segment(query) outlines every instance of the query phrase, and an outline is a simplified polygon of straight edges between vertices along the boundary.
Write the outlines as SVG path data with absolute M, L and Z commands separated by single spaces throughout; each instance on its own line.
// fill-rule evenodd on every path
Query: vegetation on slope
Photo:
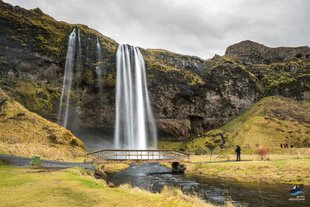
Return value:
M 205 84 L 203 78 L 196 72 L 191 69 L 187 68 L 185 63 L 189 64 L 196 60 L 198 62 L 202 62 L 204 61 L 196 57 L 182 55 L 170 52 L 171 51 L 161 50 L 149 49 L 147 50 L 142 50 L 143 55 L 145 60 L 146 66 L 148 69 L 150 74 L 148 78 L 151 80 L 156 79 L 161 76 L 168 77 L 174 77 L 175 82 L 179 82 L 189 86 L 195 86 L 193 85 L 201 86 Z M 193 66 L 187 66 L 191 68 Z M 159 76 L 156 78 L 153 76 Z
M 257 78 L 262 86 L 264 96 L 267 96 L 281 94 L 287 97 L 294 97 L 300 100 L 305 99 L 303 92 L 310 90 L 310 59 L 302 59 L 294 58 L 294 59 L 279 63 L 265 64 L 255 64 L 246 66 L 246 68 L 254 74 Z
M 299 102 L 283 97 L 276 97 L 267 97 L 258 102 L 247 111 L 221 128 L 224 132 L 230 142 L 234 144 L 238 144 L 243 146 L 254 147 L 258 144 L 270 147 L 279 147 L 281 143 L 287 143 L 296 147 L 310 147 L 310 108 L 303 105 Z
M 15 7 L 0 1 L 0 7 L 2 11 L 0 17 L 0 21 L 3 25 L 8 26 L 9 30 L 9 37 L 17 42 L 24 47 L 30 48 L 35 51 L 48 56 L 59 57 L 65 55 L 67 42 L 66 40 L 73 27 L 77 27 L 81 29 L 81 31 L 88 34 L 88 35 L 99 36 L 102 43 L 110 49 L 115 50 L 116 41 L 115 41 L 84 25 L 79 24 L 75 25 L 69 24 L 61 21 L 57 21 L 48 15 L 44 13 L 38 8 L 30 10 L 27 10 L 18 6 Z
M 0 89 L 0 152 L 24 156 L 31 156 L 36 155 L 46 159 L 65 160 L 72 160 L 84 156 L 84 150 L 83 143 L 69 131 L 62 127 L 56 124 L 46 120 L 38 115 L 29 111 L 8 96 Z
M 280 147 L 280 143 L 292 145 L 295 147 L 310 147 L 310 108 L 307 104 L 307 102 L 302 103 L 297 101 L 282 97 L 274 96 L 264 98 L 258 102 L 249 109 L 220 128 L 205 132 L 201 136 L 186 143 L 174 145 L 190 153 L 202 154 L 210 152 L 210 145 L 214 145 L 218 149 L 221 147 L 225 149 L 233 147 L 238 144 L 245 149 L 256 149 L 256 145 L 262 145 L 269 148 Z M 164 146 L 172 146 L 166 143 L 165 143 Z M 164 148 L 162 143 L 161 145 L 163 149 Z M 224 138 L 222 140 L 221 134 Z

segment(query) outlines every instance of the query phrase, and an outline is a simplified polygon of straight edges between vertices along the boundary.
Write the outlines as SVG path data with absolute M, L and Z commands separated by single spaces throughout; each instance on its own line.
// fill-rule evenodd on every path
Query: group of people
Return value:
M 289 145 L 287 144 L 282 144 L 281 142 L 280 147 L 283 148 L 289 148 Z M 293 145 L 290 145 L 291 148 L 293 148 Z

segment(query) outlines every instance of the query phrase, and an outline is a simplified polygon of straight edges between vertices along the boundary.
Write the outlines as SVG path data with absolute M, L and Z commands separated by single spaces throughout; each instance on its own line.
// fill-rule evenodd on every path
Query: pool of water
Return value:
M 144 164 L 133 164 L 127 169 L 121 172 L 110 174 L 107 177 L 107 181 L 114 183 L 117 186 L 123 184 L 129 184 L 134 187 L 138 187 L 153 192 L 160 192 L 164 186 L 174 186 L 180 188 L 184 193 L 196 195 L 203 199 L 216 204 L 224 204 L 228 199 L 237 206 L 242 204 L 242 206 L 252 206 L 257 207 L 261 206 L 270 207 L 288 207 L 292 206 L 297 207 L 310 207 L 310 191 L 309 187 L 304 187 L 303 189 L 305 197 L 305 201 L 290 201 L 289 199 L 294 197 L 289 195 L 289 191 L 292 187 L 291 185 L 259 183 L 237 182 L 231 180 L 215 178 L 207 178 L 200 176 L 191 176 L 179 174 L 170 174 L 171 170 L 168 168 L 155 163 Z

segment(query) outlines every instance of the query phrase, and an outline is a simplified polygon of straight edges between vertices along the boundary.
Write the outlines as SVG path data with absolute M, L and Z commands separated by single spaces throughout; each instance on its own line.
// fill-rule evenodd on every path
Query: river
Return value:
M 289 195 L 289 191 L 292 187 L 291 185 L 241 182 L 237 182 L 232 180 L 215 178 L 208 178 L 197 175 L 193 176 L 180 174 L 170 174 L 170 169 L 157 163 L 146 163 L 144 164 L 133 164 L 126 170 L 116 173 L 108 174 L 107 181 L 114 183 L 114 185 L 118 186 L 122 184 L 129 184 L 134 187 L 138 187 L 153 192 L 160 192 L 163 186 L 174 186 L 180 188 L 185 194 L 193 194 L 209 202 L 216 204 L 224 204 L 228 199 L 237 206 L 270 207 L 288 207 L 292 206 L 297 207 L 310 207 L 310 190 L 309 185 L 303 188 L 305 199 L 304 201 L 290 201 L 289 199 L 294 197 Z

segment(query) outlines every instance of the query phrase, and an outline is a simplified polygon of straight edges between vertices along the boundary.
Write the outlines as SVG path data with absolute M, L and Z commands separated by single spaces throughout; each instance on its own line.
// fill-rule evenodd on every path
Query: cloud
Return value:
M 195 55 L 204 58 L 211 58 L 215 53 L 224 54 L 226 47 L 230 45 L 246 39 L 250 39 L 271 46 L 297 46 L 310 44 L 310 26 L 308 22 L 310 18 L 310 1 L 306 0 L 224 0 L 219 1 L 207 0 L 133 0 L 129 1 L 121 0 L 94 0 L 90 1 L 82 0 L 53 0 L 52 4 L 44 0 L 4 0 L 7 2 L 29 8 L 39 7 L 46 13 L 57 19 L 69 22 L 86 24 L 121 43 L 126 43 L 147 48 L 161 48 L 188 55 Z

